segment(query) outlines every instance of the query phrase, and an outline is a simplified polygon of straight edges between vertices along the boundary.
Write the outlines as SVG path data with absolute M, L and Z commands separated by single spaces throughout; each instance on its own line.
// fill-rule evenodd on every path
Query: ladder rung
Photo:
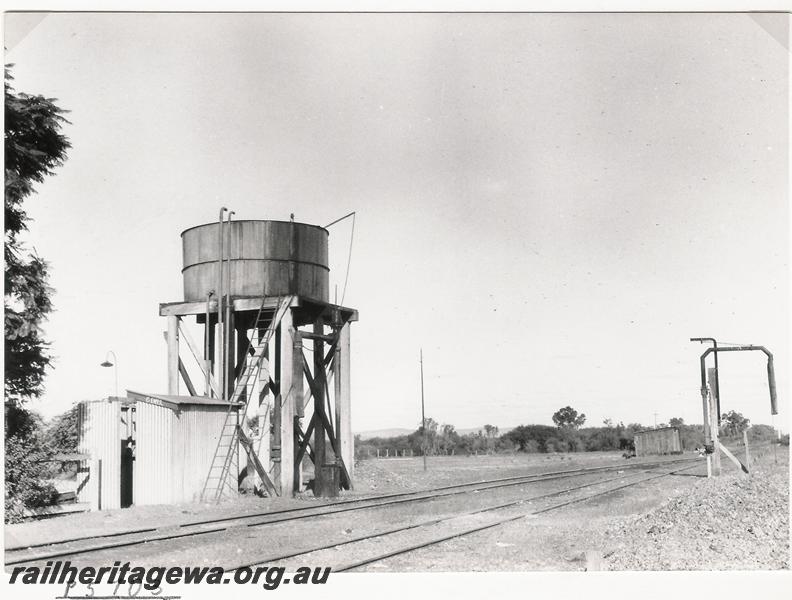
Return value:
M 229 476 L 232 470 L 239 467 L 239 455 L 238 448 L 240 443 L 246 452 L 253 457 L 256 471 L 266 472 L 255 454 L 253 443 L 238 426 L 236 417 L 229 406 L 224 424 L 219 436 L 209 472 L 205 481 L 201 499 L 212 497 L 218 503 L 225 494 L 236 496 L 238 491 L 233 480 Z M 245 393 L 245 413 L 253 397 L 257 375 L 263 368 L 267 346 L 273 338 L 275 324 L 283 316 L 290 305 L 286 298 L 279 297 L 276 307 L 266 307 L 262 304 L 255 320 L 255 327 L 263 332 L 257 343 L 250 342 L 248 352 L 252 351 L 252 358 L 246 357 L 246 364 L 240 379 L 234 387 L 231 398 L 231 402 L 238 402 Z M 279 457 L 273 457 L 275 462 L 279 462 Z M 278 448 L 272 448 L 277 452 Z

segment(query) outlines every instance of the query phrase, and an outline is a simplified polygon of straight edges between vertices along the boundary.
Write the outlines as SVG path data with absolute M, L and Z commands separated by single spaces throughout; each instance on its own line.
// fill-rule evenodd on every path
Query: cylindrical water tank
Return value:
M 230 222 L 230 230 L 223 229 L 229 240 L 225 256 L 230 259 L 230 295 L 235 296 L 280 296 L 292 294 L 327 302 L 329 297 L 328 231 L 321 227 L 302 223 L 264 220 L 240 220 Z M 218 291 L 219 224 L 215 222 L 193 227 L 182 232 L 184 301 L 203 301 L 210 290 Z

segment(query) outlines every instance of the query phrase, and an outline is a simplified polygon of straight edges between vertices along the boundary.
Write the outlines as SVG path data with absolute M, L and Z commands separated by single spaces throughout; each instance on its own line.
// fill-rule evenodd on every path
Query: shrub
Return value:
M 46 429 L 44 437 L 46 444 L 55 452 L 70 453 L 77 452 L 78 436 L 78 415 L 79 409 L 78 405 L 74 405 L 73 407 L 64 413 L 55 417 L 50 425 Z M 257 428 L 257 419 L 251 419 L 253 425 Z
M 569 450 L 569 446 L 567 442 L 555 437 L 550 437 L 545 442 L 545 446 L 546 452 L 566 452 Z
M 776 434 L 774 428 L 768 425 L 757 424 L 752 426 L 748 430 L 748 435 L 749 441 L 770 441 L 776 439 Z
M 678 427 L 680 436 L 680 440 L 683 450 L 691 450 L 704 445 L 704 434 L 703 425 L 691 425 L 683 424 Z
M 43 461 L 50 456 L 43 439 L 42 422 L 38 416 L 19 407 L 6 405 L 5 440 L 5 521 L 9 523 L 18 522 L 23 519 L 25 510 L 48 505 L 53 503 L 57 495 L 55 488 L 47 481 L 48 465 Z
M 557 428 L 543 425 L 520 425 L 502 436 L 507 441 L 517 446 L 520 451 L 527 451 L 527 444 L 532 441 L 537 445 L 537 452 L 556 451 L 546 449 L 546 441 L 557 434 Z
M 597 451 L 616 450 L 620 448 L 620 430 L 614 427 L 592 427 L 580 431 L 582 438 L 582 444 L 586 451 Z
M 377 448 L 369 444 L 364 443 L 360 444 L 355 444 L 355 460 L 363 460 L 372 457 L 376 457 Z
M 558 451 L 565 452 L 576 452 L 585 450 L 585 446 L 584 439 L 580 431 L 570 428 L 560 428 L 558 432 L 559 433 L 559 437 L 562 443 L 561 446 L 563 449 Z

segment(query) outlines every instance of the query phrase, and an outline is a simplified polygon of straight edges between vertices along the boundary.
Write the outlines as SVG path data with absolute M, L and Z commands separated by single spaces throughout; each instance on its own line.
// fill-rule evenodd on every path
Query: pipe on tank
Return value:
M 218 232 L 218 284 L 217 288 L 218 292 L 218 333 L 219 337 L 218 344 L 218 382 L 220 390 L 221 399 L 225 401 L 224 352 L 224 333 L 223 310 L 223 270 L 224 244 L 223 228 L 224 218 L 224 213 L 229 210 L 225 207 L 221 207 L 219 215 Z
M 212 398 L 211 379 L 211 372 L 210 339 L 211 339 L 210 332 L 211 322 L 210 317 L 211 299 L 214 294 L 214 290 L 210 290 L 207 294 L 206 302 L 205 321 L 205 341 L 204 352 L 205 380 L 205 396 Z
M 225 363 L 223 366 L 225 373 L 230 375 L 224 388 L 225 399 L 231 400 L 229 393 L 233 394 L 233 383 L 234 379 L 232 366 L 234 361 L 231 351 L 231 344 L 233 333 L 230 328 L 231 320 L 231 235 L 231 220 L 236 211 L 230 211 L 227 216 L 225 232 L 226 260 L 226 291 L 225 289 L 226 301 L 225 308 L 226 312 L 225 325 L 228 329 L 226 333 L 225 341 L 226 345 L 224 353 Z

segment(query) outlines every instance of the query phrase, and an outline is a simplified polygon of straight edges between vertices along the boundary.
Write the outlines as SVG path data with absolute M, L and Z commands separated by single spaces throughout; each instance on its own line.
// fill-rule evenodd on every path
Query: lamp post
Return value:
M 115 396 L 118 397 L 118 379 L 117 358 L 114 352 L 111 350 L 107 352 L 105 361 L 100 364 L 101 367 L 114 367 L 115 375 Z M 112 355 L 113 361 L 110 361 L 110 355 Z

